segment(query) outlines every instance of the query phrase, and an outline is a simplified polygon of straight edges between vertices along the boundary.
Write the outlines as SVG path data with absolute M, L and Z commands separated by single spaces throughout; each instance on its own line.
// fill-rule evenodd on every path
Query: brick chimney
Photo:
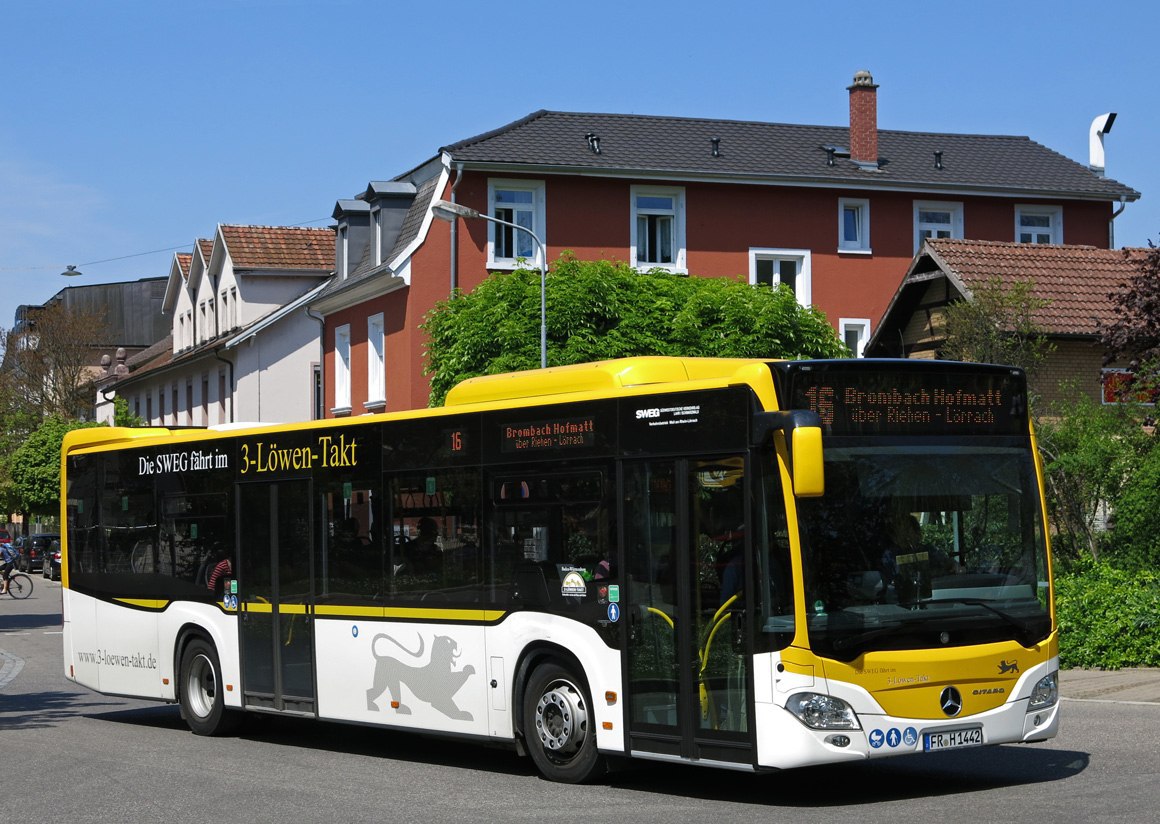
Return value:
M 866 169 L 878 169 L 877 100 L 877 87 L 870 73 L 863 69 L 855 74 L 852 85 L 848 87 L 850 108 L 849 145 L 851 160 Z

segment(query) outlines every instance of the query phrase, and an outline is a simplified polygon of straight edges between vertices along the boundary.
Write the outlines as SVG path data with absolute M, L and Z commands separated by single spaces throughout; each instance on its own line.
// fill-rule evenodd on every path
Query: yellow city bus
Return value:
M 453 389 L 442 408 L 294 424 L 200 429 L 83 429 L 68 433 L 62 451 L 64 666 L 70 680 L 102 693 L 175 702 L 195 734 L 226 734 L 252 711 L 352 722 L 514 745 L 550 780 L 590 781 L 613 756 L 655 759 L 757 771 L 1051 738 L 1058 729 L 1058 649 L 1042 479 L 1021 370 L 1001 366 L 915 361 L 772 361 L 649 357 L 470 379 Z

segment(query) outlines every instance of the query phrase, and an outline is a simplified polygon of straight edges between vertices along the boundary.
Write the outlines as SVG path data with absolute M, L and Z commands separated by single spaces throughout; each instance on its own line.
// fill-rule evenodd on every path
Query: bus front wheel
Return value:
M 241 720 L 241 712 L 227 709 L 224 702 L 224 689 L 219 660 L 214 646 L 200 637 L 189 642 L 182 655 L 180 670 L 180 691 L 179 698 L 182 716 L 194 734 L 209 736 L 224 735 L 234 732 Z
M 528 683 L 524 697 L 523 720 L 525 743 L 539 771 L 548 779 L 564 783 L 581 783 L 591 780 L 602 772 L 604 761 L 596 748 L 595 721 L 586 685 L 565 666 L 554 661 L 536 667 Z

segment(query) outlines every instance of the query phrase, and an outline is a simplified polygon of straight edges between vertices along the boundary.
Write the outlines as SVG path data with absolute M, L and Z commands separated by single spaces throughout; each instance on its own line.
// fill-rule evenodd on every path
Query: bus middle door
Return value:
M 268 483 L 238 484 L 238 508 L 239 599 L 244 703 L 248 706 L 314 715 L 316 710 L 314 667 L 311 557 L 312 518 L 310 480 L 291 480 Z

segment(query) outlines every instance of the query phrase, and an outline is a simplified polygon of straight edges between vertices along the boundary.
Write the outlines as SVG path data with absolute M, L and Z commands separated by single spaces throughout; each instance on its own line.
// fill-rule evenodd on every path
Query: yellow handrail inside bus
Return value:
M 673 619 L 664 612 L 652 606 L 647 606 L 647 612 L 658 615 L 666 621 L 670 627 L 675 629 L 675 625 Z

